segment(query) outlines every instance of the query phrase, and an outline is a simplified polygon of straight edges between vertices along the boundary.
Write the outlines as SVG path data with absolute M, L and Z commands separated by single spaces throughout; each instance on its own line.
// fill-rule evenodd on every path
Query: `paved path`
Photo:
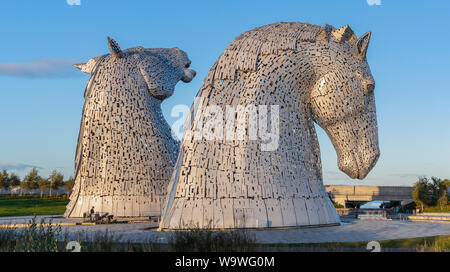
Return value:
M 432 236 L 443 235 L 450 235 L 450 224 L 440 223 L 418 222 L 410 222 L 379 220 L 355 220 L 350 224 L 345 224 L 340 226 L 316 228 L 281 229 L 265 230 L 248 230 L 249 233 L 255 235 L 257 243 L 273 244 L 276 243 L 312 243 L 335 242 L 378 241 L 385 240 Z M 170 232 L 160 232 L 156 231 L 157 224 L 153 223 L 135 223 L 131 224 L 119 224 L 103 225 L 81 226 L 62 226 L 63 232 L 73 236 L 82 231 L 89 235 L 97 233 L 103 233 L 107 230 L 115 235 L 120 235 L 122 241 L 131 241 L 135 242 L 144 241 L 151 241 L 165 243 L 172 233 Z M 29 217 L 16 217 L 14 218 L 0 218 L 0 224 L 22 224 L 26 221 L 32 219 Z M 52 218 L 53 223 L 75 222 L 72 220 L 58 218 Z

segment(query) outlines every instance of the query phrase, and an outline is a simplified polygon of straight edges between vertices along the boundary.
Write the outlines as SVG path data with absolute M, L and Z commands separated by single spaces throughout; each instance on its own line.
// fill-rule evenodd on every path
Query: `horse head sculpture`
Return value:
M 376 162 L 379 155 L 374 93 L 375 84 L 367 63 L 366 54 L 370 38 L 370 32 L 358 39 L 349 26 L 337 29 L 328 25 L 322 26 L 294 22 L 271 24 L 243 33 L 230 43 L 210 70 L 191 110 L 192 114 L 191 123 L 186 123 L 185 130 L 196 133 L 185 133 L 169 188 L 166 206 L 161 219 L 160 229 L 185 229 L 193 227 L 218 229 L 337 225 L 341 222 L 323 186 L 320 153 L 314 122 L 320 125 L 328 134 L 337 152 L 339 168 L 353 178 L 364 178 Z M 227 119 L 231 116 L 241 116 L 240 121 L 248 119 L 250 125 L 243 128 Z M 268 139 L 275 143 L 270 149 L 263 148 Z M 243 132 L 248 136 L 238 138 L 232 136 Z M 227 130 L 227 137 L 221 137 L 219 132 Z M 272 131 L 266 135 L 261 132 L 270 127 Z M 228 108 L 237 109 L 228 115 Z M 270 106 L 271 119 L 267 114 Z M 244 110 L 242 115 L 239 111 L 239 107 Z M 251 122 L 258 119 L 260 123 Z M 213 109 L 214 115 L 209 114 Z
M 188 68 L 191 62 L 186 53 L 177 48 L 148 48 L 138 47 L 122 50 L 116 41 L 107 37 L 110 53 L 90 59 L 87 63 L 74 65 L 81 70 L 92 75 L 85 90 L 85 100 L 75 160 L 75 183 L 65 215 L 67 217 L 81 217 L 93 206 L 96 212 L 107 213 L 123 217 L 159 216 L 166 194 L 168 184 L 178 152 L 178 141 L 172 138 L 171 130 L 161 112 L 161 102 L 172 95 L 178 81 L 189 82 L 195 77 L 195 71 Z
M 311 92 L 311 102 L 313 119 L 326 131 L 333 144 L 338 156 L 338 167 L 351 178 L 364 179 L 376 163 L 379 157 L 378 136 L 374 93 L 375 83 L 366 58 L 367 49 L 370 41 L 371 32 L 366 33 L 358 39 L 349 26 L 332 30 L 331 26 L 326 26 L 318 36 L 317 43 L 332 54 L 317 58 L 323 65 L 317 66 L 316 75 L 317 80 Z

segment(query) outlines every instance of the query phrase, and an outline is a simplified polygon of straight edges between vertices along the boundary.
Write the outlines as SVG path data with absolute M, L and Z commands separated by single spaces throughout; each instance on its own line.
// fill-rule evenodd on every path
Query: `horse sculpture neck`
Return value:
M 162 142 L 162 146 L 169 148 L 169 152 L 171 163 L 175 163 L 178 150 L 178 143 L 172 136 L 170 127 L 163 115 L 161 108 L 162 100 L 156 98 L 149 92 L 147 83 L 143 79 L 138 67 L 133 63 L 128 63 L 128 60 L 117 61 L 113 64 L 106 63 L 101 66 L 105 69 L 100 69 L 98 76 L 96 76 L 93 83 L 95 88 L 99 90 L 98 94 L 106 104 L 116 104 L 119 115 L 119 123 L 132 123 L 138 127 L 143 125 L 135 115 L 147 116 L 149 122 L 145 124 L 146 130 L 150 130 L 152 134 L 159 137 Z M 134 112 L 130 110 L 130 104 L 143 112 Z

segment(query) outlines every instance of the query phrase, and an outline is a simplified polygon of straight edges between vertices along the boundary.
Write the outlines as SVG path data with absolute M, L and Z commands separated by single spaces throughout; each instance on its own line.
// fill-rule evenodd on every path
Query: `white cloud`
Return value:
M 20 163 L 0 163 L 0 170 L 4 170 L 2 169 L 9 170 L 17 170 L 19 171 L 34 168 L 39 169 L 43 169 L 42 167 L 28 164 Z
M 31 78 L 48 77 L 68 77 L 72 76 L 79 75 L 76 69 L 72 65 L 77 62 L 74 61 L 57 59 L 41 59 L 27 62 L 19 63 L 0 63 L 0 75 L 8 76 L 25 77 Z
M 75 5 L 80 6 L 81 4 L 81 0 L 66 0 L 67 4 L 68 5 L 73 6 Z
M 380 6 L 381 4 L 381 0 L 366 0 L 368 5 L 372 6 L 375 5 Z

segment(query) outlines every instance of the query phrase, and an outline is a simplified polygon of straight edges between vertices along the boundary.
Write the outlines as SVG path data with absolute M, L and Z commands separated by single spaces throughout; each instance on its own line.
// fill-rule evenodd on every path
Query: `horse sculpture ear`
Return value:
M 336 29 L 331 32 L 331 34 L 336 41 L 339 42 L 343 42 L 348 41 L 353 42 L 355 43 L 357 38 L 354 32 L 350 27 L 351 26 L 346 25 L 338 29 Z
M 367 51 L 371 36 L 371 32 L 369 31 L 360 38 L 357 42 L 357 46 L 358 52 L 362 58 L 366 58 Z
M 82 72 L 86 73 L 91 74 L 93 70 L 97 63 L 97 59 L 95 58 L 92 59 L 87 62 L 88 63 L 74 64 L 73 66 L 81 70 Z
M 108 45 L 108 47 L 111 53 L 114 57 L 119 59 L 123 57 L 123 55 L 122 51 L 119 46 L 117 42 L 109 37 L 107 37 Z

